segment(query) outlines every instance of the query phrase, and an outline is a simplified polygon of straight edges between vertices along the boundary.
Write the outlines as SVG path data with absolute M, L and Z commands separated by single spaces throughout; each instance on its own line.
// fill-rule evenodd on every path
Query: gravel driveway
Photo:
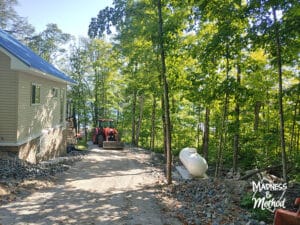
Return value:
M 25 193 L 15 201 L 0 207 L 0 225 L 14 224 L 18 225 L 23 224 L 40 224 L 44 225 L 53 224 L 131 224 L 133 225 L 144 224 L 164 225 L 169 224 L 181 224 L 175 219 L 169 217 L 163 213 L 155 198 L 155 186 L 157 179 L 153 176 L 150 164 L 148 163 L 150 155 L 143 151 L 126 149 L 121 151 L 119 150 L 103 150 L 93 146 L 89 153 L 83 160 L 78 162 L 69 170 L 58 176 L 55 186 L 39 190 L 33 193 Z

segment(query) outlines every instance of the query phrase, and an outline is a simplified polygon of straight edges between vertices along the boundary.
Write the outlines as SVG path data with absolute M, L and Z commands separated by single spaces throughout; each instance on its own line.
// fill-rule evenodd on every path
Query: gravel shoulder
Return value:
M 51 182 L 41 184 L 39 188 L 32 190 L 25 189 L 18 192 L 13 200 L 9 203 L 1 205 L 0 210 L 0 224 L 4 225 L 9 224 L 102 224 L 126 224 L 130 225 L 147 224 L 163 225 L 170 224 L 180 224 L 177 219 L 171 218 L 168 214 L 163 212 L 155 197 L 156 193 L 156 187 L 158 180 L 154 170 L 149 161 L 151 154 L 142 150 L 125 149 L 121 151 L 115 150 L 101 150 L 94 145 L 87 155 L 68 170 L 56 176 L 55 180 Z

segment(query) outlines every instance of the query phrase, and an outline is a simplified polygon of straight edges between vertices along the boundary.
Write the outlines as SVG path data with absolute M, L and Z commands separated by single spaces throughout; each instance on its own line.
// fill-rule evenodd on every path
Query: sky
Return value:
M 63 32 L 68 33 L 77 37 L 79 36 L 83 36 L 87 37 L 88 27 L 92 17 L 97 17 L 98 12 L 106 7 L 112 5 L 113 0 L 18 0 L 18 6 L 15 8 L 18 14 L 23 17 L 27 17 L 29 23 L 35 27 L 37 33 L 38 33 L 46 29 L 46 25 L 50 23 L 56 23 Z

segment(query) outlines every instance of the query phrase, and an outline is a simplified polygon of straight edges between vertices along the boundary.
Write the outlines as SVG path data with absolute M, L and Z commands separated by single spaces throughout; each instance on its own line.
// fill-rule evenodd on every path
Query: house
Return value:
M 0 157 L 13 156 L 17 156 L 21 159 L 34 163 L 61 155 L 65 154 L 66 150 L 66 126 L 65 119 L 66 95 L 67 85 L 76 83 L 72 79 L 37 55 L 30 49 L 2 30 L 0 28 Z

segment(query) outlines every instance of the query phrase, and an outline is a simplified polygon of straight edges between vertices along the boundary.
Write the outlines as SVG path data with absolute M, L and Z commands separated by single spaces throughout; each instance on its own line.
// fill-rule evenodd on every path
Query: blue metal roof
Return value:
M 7 33 L 0 29 L 0 46 L 17 58 L 29 67 L 48 74 L 65 81 L 71 83 L 76 83 L 74 80 L 62 72 L 32 51 L 31 49 L 24 45 L 20 42 Z

